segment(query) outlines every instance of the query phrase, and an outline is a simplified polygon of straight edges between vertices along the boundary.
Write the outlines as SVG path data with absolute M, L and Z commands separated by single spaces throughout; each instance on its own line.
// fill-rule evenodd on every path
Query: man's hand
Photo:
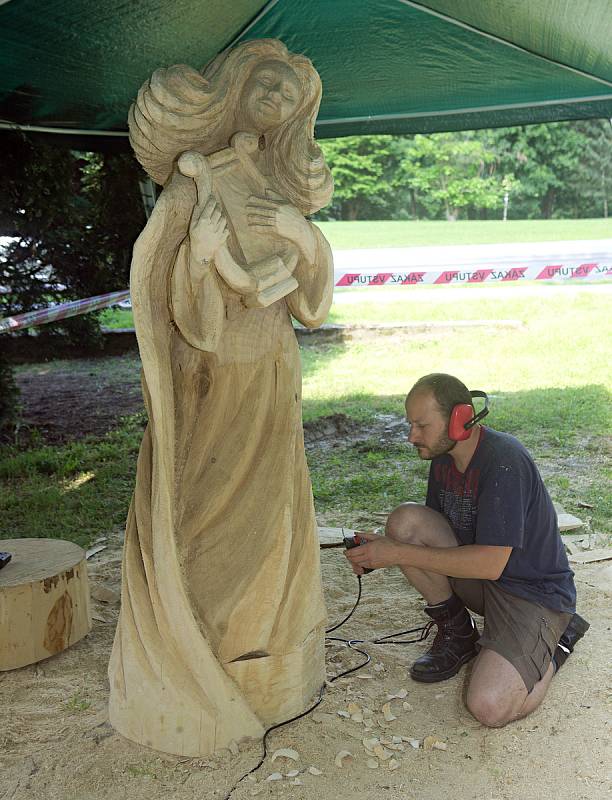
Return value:
M 501 576 L 512 551 L 511 547 L 481 545 L 467 545 L 459 547 L 433 547 L 397 542 L 387 537 L 374 534 L 356 532 L 360 539 L 366 539 L 368 543 L 348 550 L 345 554 L 356 574 L 361 575 L 365 568 L 372 569 L 394 566 L 404 568 L 411 567 L 447 576 L 495 580 Z
M 384 536 L 369 533 L 355 532 L 361 541 L 367 540 L 367 543 L 345 551 L 345 555 L 351 564 L 354 573 L 358 575 L 364 574 L 364 569 L 374 569 L 398 565 L 400 544 Z

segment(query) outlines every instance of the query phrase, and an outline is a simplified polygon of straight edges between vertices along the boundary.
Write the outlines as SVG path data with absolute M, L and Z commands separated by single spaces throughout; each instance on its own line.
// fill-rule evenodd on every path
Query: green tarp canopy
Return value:
M 308 55 L 322 77 L 324 92 L 317 128 L 318 138 L 367 133 L 404 133 L 467 129 L 590 117 L 612 117 L 612 0 L 341 0 L 26 0 L 0 0 L 0 124 L 4 130 L 15 124 L 47 129 L 73 145 L 126 147 L 127 111 L 142 82 L 158 67 L 183 62 L 199 68 L 226 48 L 248 38 L 280 38 L 291 50 Z

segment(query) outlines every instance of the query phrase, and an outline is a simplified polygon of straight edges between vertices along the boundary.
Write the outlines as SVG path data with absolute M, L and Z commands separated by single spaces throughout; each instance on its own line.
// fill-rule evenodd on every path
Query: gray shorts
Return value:
M 546 672 L 559 640 L 571 618 L 572 614 L 555 611 L 507 592 L 495 581 L 450 577 L 450 582 L 454 592 L 462 599 L 467 608 L 484 617 L 484 629 L 477 647 L 495 651 L 512 664 L 521 676 L 529 693 Z

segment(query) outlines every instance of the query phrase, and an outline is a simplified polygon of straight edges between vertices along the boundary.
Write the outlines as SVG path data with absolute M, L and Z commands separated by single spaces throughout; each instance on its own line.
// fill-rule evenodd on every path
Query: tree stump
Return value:
M 91 628 L 90 602 L 85 553 L 79 546 L 67 541 L 50 539 L 15 539 L 0 541 L 0 550 L 12 553 L 12 561 L 0 571 L 0 672 L 25 666 L 57 654 L 81 639 Z

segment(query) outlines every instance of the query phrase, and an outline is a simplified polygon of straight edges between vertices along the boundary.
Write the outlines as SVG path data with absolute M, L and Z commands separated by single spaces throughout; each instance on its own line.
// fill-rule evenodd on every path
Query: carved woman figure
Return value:
M 325 620 L 313 499 L 303 448 L 300 360 L 291 315 L 307 326 L 321 325 L 332 301 L 333 271 L 330 248 L 318 229 L 304 217 L 329 202 L 333 183 L 312 134 L 322 92 L 318 75 L 307 58 L 290 54 L 278 40 L 258 40 L 241 45 L 213 61 L 202 74 L 184 65 L 158 71 L 144 84 L 130 112 L 130 137 L 137 157 L 154 180 L 165 187 L 135 247 L 131 279 L 132 304 L 143 367 L 143 387 L 149 420 L 139 455 L 135 491 L 127 521 L 121 612 L 109 668 L 111 723 L 127 737 L 160 750 L 192 756 L 209 753 L 245 736 L 260 736 L 265 727 L 302 711 L 324 681 L 323 641 Z

